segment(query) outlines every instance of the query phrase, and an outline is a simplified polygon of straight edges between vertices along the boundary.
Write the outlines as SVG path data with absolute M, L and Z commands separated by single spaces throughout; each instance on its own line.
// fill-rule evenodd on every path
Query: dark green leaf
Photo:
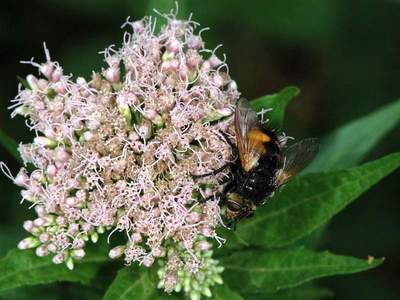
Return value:
M 294 300 L 292 299 L 299 300 L 315 300 L 333 298 L 333 293 L 329 289 L 316 287 L 308 284 L 297 287 L 280 291 L 276 293 L 269 294 L 263 293 L 255 294 L 257 293 L 246 294 L 246 299 L 257 300 Z
M 254 217 L 239 223 L 235 234 L 243 241 L 251 244 L 269 247 L 277 247 L 289 245 L 309 234 L 326 222 L 350 203 L 383 178 L 398 168 L 400 164 L 400 153 L 395 153 L 351 169 L 321 173 L 310 174 L 295 178 L 284 187 L 261 208 L 257 210 Z
M 19 162 L 21 162 L 21 158 L 20 158 L 18 150 L 18 146 L 17 142 L 8 135 L 3 131 L 0 128 L 0 145 L 13 157 Z
M 16 77 L 20 82 L 25 89 L 31 89 L 31 88 L 28 83 L 26 79 L 18 75 Z
M 244 298 L 234 291 L 230 289 L 228 285 L 225 282 L 223 285 L 219 285 L 212 287 L 212 293 L 213 295 L 211 299 L 214 300 L 228 300 L 226 299 L 233 300 L 244 300 Z
M 78 282 L 85 284 L 87 284 L 95 277 L 101 262 L 105 261 L 108 257 L 95 253 L 88 254 L 81 262 L 76 264 L 75 268 L 72 272 L 63 265 L 55 265 L 49 257 L 40 258 L 36 256 L 32 250 L 26 250 L 22 251 L 18 250 L 11 250 L 9 254 L 0 260 L 0 291 L 6 290 L 28 285 L 34 285 L 61 281 Z
M 241 294 L 263 292 L 273 292 L 282 289 L 294 287 L 314 279 L 339 274 L 350 274 L 370 269 L 377 266 L 383 262 L 383 259 L 376 259 L 370 258 L 366 260 L 332 254 L 326 251 L 318 253 L 302 248 L 294 248 L 296 249 L 269 251 L 244 251 L 235 253 L 228 257 L 221 259 L 226 269 L 224 273 L 224 278 L 230 285 L 240 287 Z
M 291 100 L 298 95 L 299 95 L 300 91 L 297 87 L 291 86 L 284 88 L 276 94 L 268 95 L 255 99 L 250 101 L 250 107 L 256 111 L 260 111 L 263 109 L 273 109 L 264 114 L 264 119 L 268 119 L 270 120 L 268 124 L 273 128 L 281 128 L 284 118 L 285 111 L 286 107 Z
M 142 267 L 138 268 L 126 267 L 119 271 L 116 277 L 104 295 L 103 300 L 126 300 L 139 299 L 143 300 L 150 299 L 176 299 L 176 295 L 174 294 L 169 295 L 157 289 L 156 284 L 157 279 L 152 277 L 150 271 Z
M 310 172 L 314 172 L 323 170 L 338 169 L 353 166 L 362 161 L 372 148 L 379 143 L 382 138 L 400 122 L 400 99 L 385 106 L 370 114 L 346 124 L 334 131 L 321 141 L 321 145 L 319 154 L 312 163 L 305 171 Z

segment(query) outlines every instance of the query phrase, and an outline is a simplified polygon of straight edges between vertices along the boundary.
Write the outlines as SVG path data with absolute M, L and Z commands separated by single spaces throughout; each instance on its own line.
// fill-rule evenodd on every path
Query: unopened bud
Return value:
M 63 75 L 63 70 L 59 67 L 55 69 L 52 74 L 51 79 L 54 82 L 59 82 L 59 81 Z
M 37 247 L 35 252 L 38 257 L 42 257 L 48 255 L 49 252 L 46 246 L 44 245 L 40 245 L 42 246 Z
M 34 227 L 34 225 L 33 221 L 29 220 L 28 220 L 23 223 L 23 227 L 27 232 L 31 232 Z
M 38 238 L 34 237 L 27 237 L 19 242 L 17 248 L 18 246 L 18 249 L 22 250 L 34 248 L 40 245 L 40 242 Z
M 39 70 L 46 78 L 50 80 L 52 76 L 53 70 L 54 72 L 54 67 L 53 63 L 49 62 L 48 62 L 41 65 Z
M 133 242 L 136 243 L 137 243 L 141 242 L 142 238 L 141 234 L 137 232 L 133 233 L 131 237 Z
M 154 261 L 155 260 L 153 256 L 145 256 L 142 260 L 142 264 L 146 267 L 151 267 L 153 265 Z
M 49 138 L 43 136 L 39 136 L 39 137 L 34 138 L 34 143 L 38 144 L 38 145 L 50 148 L 55 148 L 57 145 L 57 141 L 53 139 L 49 139 Z
M 109 251 L 109 254 L 108 254 L 111 259 L 115 259 L 121 257 L 123 254 L 126 248 L 127 247 L 120 245 L 122 246 L 117 246 L 113 248 Z
M 40 205 L 36 205 L 35 208 L 35 210 L 39 217 L 44 217 L 47 213 L 47 211 L 45 207 Z
M 54 243 L 50 243 L 47 247 L 49 251 L 53 253 L 57 252 L 58 248 Z
M 56 160 L 60 162 L 66 162 L 70 157 L 69 153 L 64 149 L 62 148 L 57 148 L 56 151 Z
M 68 257 L 66 261 L 66 264 L 67 268 L 71 270 L 71 272 L 74 268 L 74 262 L 72 257 Z
M 82 259 L 85 255 L 86 254 L 84 249 L 76 249 L 71 251 L 71 256 L 75 258 L 76 259 Z
M 181 45 L 179 41 L 176 39 L 174 38 L 167 44 L 166 49 L 170 52 L 171 52 L 175 53 L 179 51 L 181 47 Z
M 128 105 L 124 95 L 119 95 L 116 100 L 117 102 L 118 108 L 120 112 L 125 119 L 128 125 L 131 125 L 132 118 L 132 114 L 129 105 Z
M 34 75 L 31 74 L 26 77 L 26 80 L 29 86 L 32 90 L 38 90 L 39 88 L 37 84 L 38 80 Z
M 142 124 L 137 128 L 137 132 L 142 139 L 147 139 L 151 137 L 152 133 L 151 123 L 149 121 L 145 120 L 144 120 Z
M 97 243 L 97 242 L 99 238 L 99 236 L 97 232 L 96 231 L 90 234 L 90 238 L 93 243 Z
M 209 250 L 211 248 L 211 244 L 206 241 L 200 241 L 197 245 L 197 249 L 202 252 Z
M 119 82 L 120 78 L 120 71 L 119 67 L 108 67 L 103 73 L 104 77 L 110 82 L 112 83 L 116 83 Z
M 222 62 L 216 55 L 212 55 L 208 60 L 210 64 L 211 67 L 214 68 L 215 68 L 222 64 Z
M 57 173 L 57 169 L 55 165 L 49 165 L 46 170 L 47 171 L 47 175 L 51 178 L 55 177 Z
M 21 187 L 26 187 L 29 185 L 30 179 L 25 168 L 21 168 L 19 172 L 15 178 L 14 181 L 15 184 Z
M 65 254 L 64 253 L 60 253 L 56 255 L 55 255 L 52 260 L 54 264 L 60 264 L 64 262 L 65 258 Z

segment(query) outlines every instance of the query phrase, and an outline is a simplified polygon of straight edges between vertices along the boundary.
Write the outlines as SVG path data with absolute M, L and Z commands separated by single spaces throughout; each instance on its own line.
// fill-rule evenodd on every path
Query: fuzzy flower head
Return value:
M 38 256 L 52 255 L 54 264 L 65 263 L 72 269 L 73 262 L 85 256 L 85 244 L 98 241 L 100 234 L 107 232 L 109 241 L 118 231 L 126 237 L 126 243 L 112 248 L 109 253 L 110 258 L 122 257 L 127 265 L 136 262 L 148 268 L 158 259 L 162 261 L 161 284 L 167 291 L 184 289 L 190 291 L 181 281 L 192 273 L 201 283 L 203 294 L 209 295 L 208 286 L 214 283 L 204 276 L 204 264 L 210 264 L 216 270 L 212 276 L 220 281 L 219 273 L 223 270 L 209 257 L 210 239 L 218 239 L 215 230 L 220 222 L 220 210 L 216 194 L 226 173 L 200 178 L 192 175 L 209 173 L 232 160 L 231 150 L 221 134 L 232 135 L 232 120 L 235 103 L 239 96 L 235 82 L 230 79 L 226 63 L 212 51 L 206 49 L 200 34 L 194 32 L 198 24 L 190 20 L 177 20 L 174 15 L 165 15 L 167 22 L 159 33 L 154 33 L 154 21 L 150 17 L 134 22 L 127 20 L 121 48 L 108 47 L 104 52 L 106 66 L 99 72 L 94 72 L 91 79 L 64 74 L 62 67 L 51 59 L 46 47 L 46 61 L 41 64 L 30 61 L 39 71 L 39 76 L 27 75 L 27 84 L 13 101 L 13 115 L 27 116 L 27 126 L 37 134 L 32 143 L 20 145 L 19 150 L 25 164 L 34 164 L 35 170 L 29 173 L 24 167 L 13 180 L 22 188 L 21 197 L 35 207 L 37 219 L 25 221 L 24 228 L 32 235 L 19 243 L 19 249 L 35 248 Z M 202 291 L 192 290 L 195 299 Z

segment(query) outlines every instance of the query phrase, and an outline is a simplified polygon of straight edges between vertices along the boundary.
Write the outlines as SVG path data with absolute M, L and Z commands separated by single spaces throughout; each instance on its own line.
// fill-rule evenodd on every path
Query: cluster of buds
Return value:
M 177 20 L 173 14 L 164 15 L 167 21 L 159 33 L 154 33 L 154 21 L 150 17 L 134 22 L 127 21 L 123 26 L 131 28 L 124 35 L 121 49 L 107 48 L 104 52 L 107 67 L 98 73 L 94 72 L 90 80 L 65 74 L 59 64 L 51 60 L 49 53 L 45 46 L 46 62 L 41 64 L 30 61 L 39 71 L 39 76 L 29 75 L 14 102 L 12 116 L 21 115 L 27 117 L 27 125 L 38 134 L 31 144 L 20 144 L 19 150 L 25 164 L 32 164 L 35 170 L 29 174 L 24 167 L 14 179 L 15 183 L 23 188 L 21 196 L 36 209 L 39 218 L 24 222 L 24 228 L 32 235 L 19 243 L 19 249 L 35 248 L 38 256 L 52 255 L 54 263 L 65 263 L 72 269 L 74 260 L 81 259 L 85 254 L 85 245 L 89 242 L 96 242 L 102 233 L 108 233 L 108 242 L 114 233 L 126 237 L 126 242 L 111 249 L 109 253 L 110 258 L 123 257 L 126 264 L 136 262 L 148 268 L 157 260 L 163 261 L 160 286 L 169 291 L 182 289 L 196 299 L 202 295 L 210 295 L 209 286 L 222 281 L 218 274 L 223 271 L 211 257 L 209 239 L 219 239 L 215 229 L 221 222 L 220 209 L 216 195 L 221 189 L 221 182 L 227 174 L 222 172 L 214 176 L 197 177 L 193 176 L 212 172 L 232 159 L 231 150 L 223 136 L 234 137 L 232 127 L 234 106 L 239 96 L 235 82 L 230 79 L 227 66 L 213 51 L 205 48 L 200 33 L 194 33 L 198 24 L 190 20 Z

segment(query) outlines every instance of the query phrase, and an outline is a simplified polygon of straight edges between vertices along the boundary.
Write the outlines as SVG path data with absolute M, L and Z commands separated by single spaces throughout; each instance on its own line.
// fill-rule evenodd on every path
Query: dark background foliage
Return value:
M 221 43 L 225 46 L 218 52 L 227 54 L 230 71 L 244 96 L 250 99 L 276 91 L 287 85 L 298 85 L 303 92 L 289 107 L 284 128 L 288 134 L 296 137 L 315 136 L 319 137 L 341 124 L 370 112 L 400 96 L 400 67 L 400 1 L 288 0 L 248 1 L 218 0 L 180 2 L 181 17 L 193 12 L 195 20 L 212 30 L 202 34 L 210 49 Z M 102 67 L 102 55 L 95 54 L 110 44 L 119 44 L 123 33 L 119 28 L 128 15 L 137 20 L 149 12 L 149 7 L 171 7 L 171 1 L 42 0 L 22 1 L 2 1 L 0 16 L 0 128 L 18 141 L 28 142 L 33 134 L 27 131 L 22 118 L 10 119 L 7 107 L 17 91 L 16 75 L 24 76 L 33 70 L 30 66 L 18 64 L 20 60 L 28 60 L 33 56 L 39 61 L 44 58 L 42 41 L 46 41 L 53 58 L 59 61 L 66 72 L 87 76 Z M 335 218 L 324 235 L 319 249 L 328 248 L 337 253 L 364 257 L 366 252 L 378 257 L 385 256 L 387 261 L 380 267 L 362 274 L 325 279 L 322 284 L 333 289 L 336 299 L 398 299 L 400 295 L 400 240 L 398 236 L 400 203 L 399 198 L 399 173 L 394 173 Z M 4 176 L 0 176 L 0 255 L 11 249 L 24 234 L 21 224 L 31 213 L 19 204 L 19 191 Z M 368 158 L 376 158 L 400 148 L 399 132 L 397 128 L 387 136 Z M 1 148 L 0 159 L 6 162 L 15 173 L 19 164 Z M 73 289 L 69 288 L 66 296 L 75 296 Z M 370 128 L 372 137 L 375 128 Z

